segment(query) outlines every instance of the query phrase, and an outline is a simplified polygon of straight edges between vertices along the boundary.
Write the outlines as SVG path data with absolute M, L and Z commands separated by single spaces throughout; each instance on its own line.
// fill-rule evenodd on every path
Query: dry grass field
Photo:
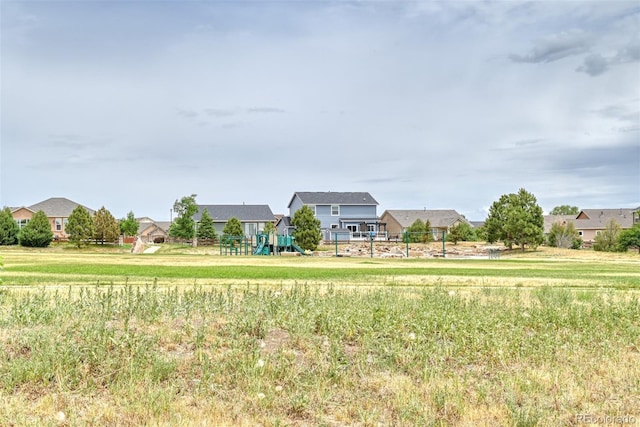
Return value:
M 0 425 L 115 425 L 257 425 L 272 426 L 485 425 L 530 426 L 579 425 L 590 420 L 640 424 L 640 257 L 636 254 L 614 254 L 550 249 L 502 254 L 501 259 L 403 259 L 311 257 L 223 257 L 215 249 L 166 246 L 154 254 L 132 255 L 125 248 L 74 248 L 59 246 L 42 250 L 0 249 L 4 268 L 0 275 Z

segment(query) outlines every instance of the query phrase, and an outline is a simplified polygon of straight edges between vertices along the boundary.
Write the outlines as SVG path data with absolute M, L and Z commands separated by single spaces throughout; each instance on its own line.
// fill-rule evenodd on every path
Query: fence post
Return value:
M 446 256 L 446 249 L 445 245 L 446 239 L 446 232 L 444 229 L 442 232 L 442 236 L 443 254 L 443 258 L 447 257 Z
M 409 236 L 408 231 L 405 231 L 404 234 L 404 238 L 406 245 L 406 257 L 409 258 Z

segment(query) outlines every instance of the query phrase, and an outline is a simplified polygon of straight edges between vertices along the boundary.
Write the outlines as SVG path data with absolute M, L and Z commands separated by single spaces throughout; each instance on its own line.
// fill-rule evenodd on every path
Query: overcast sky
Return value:
M 455 209 L 471 220 L 484 220 L 488 207 L 502 195 L 523 188 L 533 193 L 545 212 L 562 203 L 591 209 L 640 206 L 640 3 L 608 1 L 521 2 L 345 1 L 1 1 L 1 163 L 0 206 L 27 206 L 51 197 L 65 197 L 94 209 L 104 206 L 118 219 L 129 213 L 168 221 L 174 200 L 195 193 L 199 204 L 269 204 L 274 213 L 284 213 L 294 191 L 368 191 L 380 202 L 379 215 L 385 209 Z

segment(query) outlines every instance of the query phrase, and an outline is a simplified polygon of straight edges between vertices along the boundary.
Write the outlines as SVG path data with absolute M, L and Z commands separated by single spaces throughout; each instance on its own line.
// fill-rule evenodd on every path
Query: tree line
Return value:
M 449 229 L 445 239 L 456 244 L 460 241 L 485 241 L 489 243 L 501 242 L 511 249 L 515 244 L 524 251 L 526 247 L 535 248 L 542 244 L 563 248 L 580 249 L 584 244 L 572 221 L 556 222 L 545 237 L 543 212 L 534 195 L 521 188 L 517 193 L 505 194 L 492 204 L 484 225 L 476 230 L 466 222 L 460 222 Z M 64 228 L 70 242 L 79 247 L 91 243 L 116 243 L 121 235 L 134 236 L 138 233 L 139 225 L 132 212 L 118 222 L 104 206 L 92 215 L 83 206 L 77 206 L 70 215 Z M 0 212 L 0 245 L 20 245 L 28 247 L 48 247 L 54 239 L 49 220 L 43 211 L 38 211 L 24 227 L 20 228 L 12 216 L 8 206 Z M 218 238 L 213 219 L 207 210 L 202 211 L 200 220 L 196 223 L 194 216 L 198 211 L 196 200 L 197 195 L 193 194 L 175 201 L 173 209 L 177 216 L 168 229 L 169 237 L 179 240 L 189 240 L 194 238 L 214 240 Z M 631 229 L 623 230 L 615 220 L 611 220 L 603 231 L 597 234 L 592 248 L 597 251 L 624 251 L 635 248 L 640 254 L 640 224 L 635 224 Z M 298 245 L 306 250 L 315 250 L 322 239 L 319 221 L 308 206 L 304 206 L 292 216 L 293 234 Z M 412 243 L 426 243 L 433 240 L 431 222 L 418 219 L 408 229 L 404 236 L 405 241 Z M 230 218 L 223 229 L 221 237 L 226 244 L 245 233 L 239 218 Z M 577 215 L 579 211 L 577 206 L 561 205 L 551 211 L 551 215 Z M 263 232 L 270 233 L 275 232 L 275 225 L 268 221 Z

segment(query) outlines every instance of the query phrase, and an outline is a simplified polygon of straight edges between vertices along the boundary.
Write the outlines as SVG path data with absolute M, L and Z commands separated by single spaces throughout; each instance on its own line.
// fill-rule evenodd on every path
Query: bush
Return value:
M 22 228 L 19 234 L 19 242 L 21 246 L 30 247 L 48 247 L 52 241 L 54 236 L 47 216 L 43 211 L 37 211 L 30 221 Z

